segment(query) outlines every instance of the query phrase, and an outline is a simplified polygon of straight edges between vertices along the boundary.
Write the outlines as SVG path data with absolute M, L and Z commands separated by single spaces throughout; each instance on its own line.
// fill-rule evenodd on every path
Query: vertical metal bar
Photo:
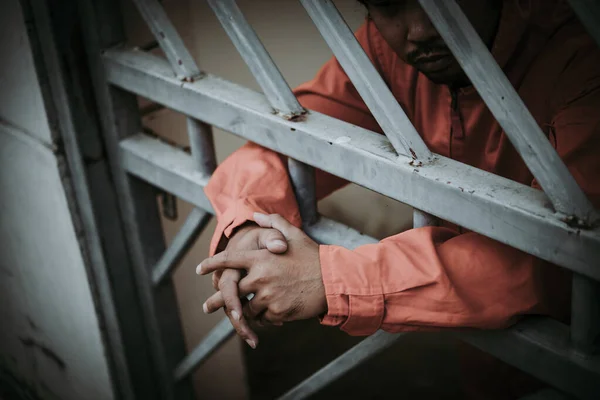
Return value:
M 89 0 L 80 2 L 80 9 L 86 22 L 83 27 L 90 68 L 108 156 L 118 196 L 120 213 L 124 224 L 127 243 L 132 261 L 139 301 L 143 316 L 145 336 L 139 340 L 148 340 L 153 364 L 146 366 L 155 370 L 155 383 L 158 389 L 153 391 L 148 398 L 174 399 L 191 397 L 191 387 L 187 384 L 173 385 L 170 371 L 186 352 L 178 316 L 176 299 L 172 285 L 162 285 L 153 293 L 148 269 L 157 262 L 165 248 L 156 200 L 156 190 L 149 185 L 128 175 L 122 165 L 119 155 L 119 143 L 121 139 L 140 132 L 141 127 L 136 99 L 133 95 L 108 86 L 101 61 L 101 50 L 123 40 L 124 36 L 120 21 L 118 3 L 113 1 L 94 2 Z
M 419 0 L 422 6 L 469 78 L 495 117 L 506 133 L 528 167 L 552 202 L 556 210 L 580 220 L 574 222 L 588 226 L 597 217 L 592 205 L 544 134 L 507 78 L 467 18 L 454 0 Z
M 215 169 L 217 164 L 212 130 L 211 126 L 203 122 L 190 117 L 187 117 L 187 127 L 191 150 L 192 155 L 199 171 L 207 176 L 211 176 Z
M 572 295 L 571 328 L 571 341 L 580 354 L 584 356 L 593 354 L 597 344 L 597 340 L 600 336 L 600 283 L 584 276 L 577 274 L 573 274 Z
M 369 59 L 331 0 L 300 0 L 306 10 L 348 76 L 353 83 L 373 115 L 394 147 L 397 153 L 420 160 L 426 163 L 433 156 L 399 104 Z
M 295 400 L 308 398 L 356 367 L 392 345 L 399 339 L 406 335 L 402 333 L 398 334 L 392 334 L 382 331 L 378 331 L 355 346 L 334 360 L 279 398 L 279 400 Z
M 262 44 L 260 40 L 241 12 L 234 0 L 208 0 L 209 4 L 238 51 L 248 66 L 273 108 L 289 120 L 305 113 L 305 111 L 298 102 L 279 70 Z
M 600 5 L 597 0 L 568 0 L 571 6 L 589 33 L 596 41 L 600 46 Z
M 134 2 L 164 52 L 172 67 L 179 79 L 186 80 L 193 80 L 194 77 L 201 75 L 201 73 L 193 58 L 186 48 L 181 38 L 166 14 L 161 4 L 156 0 L 134 0 Z
M 318 217 L 315 184 L 315 172 L 314 168 L 308 165 L 291 158 L 288 158 L 288 168 L 290 177 L 294 190 L 298 204 L 303 223 L 303 225 L 311 225 L 316 222 Z

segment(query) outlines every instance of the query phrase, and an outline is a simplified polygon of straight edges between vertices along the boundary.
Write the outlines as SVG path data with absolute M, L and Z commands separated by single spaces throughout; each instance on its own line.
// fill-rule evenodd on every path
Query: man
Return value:
M 570 274 L 518 250 L 444 222 L 440 227 L 413 229 L 352 251 L 336 246 L 319 246 L 300 230 L 301 221 L 283 156 L 250 143 L 238 150 L 218 168 L 206 189 L 219 219 L 210 254 L 225 250 L 199 264 L 198 273 L 215 272 L 212 279 L 218 292 L 203 305 L 206 313 L 224 307 L 236 330 L 254 348 L 259 342 L 245 320 L 256 319 L 275 324 L 320 316 L 324 325 L 336 326 L 353 335 L 369 335 L 380 329 L 392 332 L 428 329 L 467 327 L 490 329 L 507 327 L 523 314 L 544 314 L 568 321 Z M 600 116 L 600 52 L 564 1 L 484 0 L 464 0 L 458 2 L 573 175 L 595 205 L 600 204 L 600 156 Z M 431 151 L 537 188 L 537 184 L 416 0 L 364 0 L 370 17 L 355 35 Z M 294 91 L 303 106 L 374 131 L 382 132 L 336 60 L 332 58 L 313 79 Z M 344 185 L 345 181 L 317 170 L 317 195 L 320 199 Z M 254 293 L 254 297 L 242 307 L 239 297 Z

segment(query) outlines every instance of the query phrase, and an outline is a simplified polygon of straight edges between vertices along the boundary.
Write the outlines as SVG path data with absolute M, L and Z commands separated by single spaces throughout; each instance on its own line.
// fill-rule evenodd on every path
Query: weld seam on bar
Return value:
M 392 334 L 382 331 L 378 331 L 338 357 L 282 396 L 278 400 L 295 400 L 307 398 L 325 387 L 356 367 L 382 351 L 388 348 L 398 340 L 407 334 Z
M 195 77 L 200 76 L 201 72 L 185 46 L 182 39 L 169 19 L 162 5 L 156 0 L 133 0 L 140 13 L 164 52 L 172 67 L 179 79 L 191 80 Z
M 201 342 L 194 349 L 176 368 L 174 372 L 174 378 L 176 382 L 178 382 L 186 378 L 223 344 L 235 334 L 235 330 L 231 324 L 228 318 L 224 318 L 217 324 Z
M 274 109 L 289 120 L 306 112 L 298 101 L 262 43 L 246 19 L 234 0 L 207 0 L 218 19 L 260 86 Z
M 598 4 L 597 0 L 567 0 L 589 33 L 595 40 L 598 45 L 600 45 L 600 4 Z
M 593 267 L 600 257 L 600 229 L 582 230 L 567 225 L 547 205 L 547 198 L 543 192 L 441 156 L 432 164 L 418 167 L 409 159 L 402 163 L 389 149 L 389 142 L 382 136 L 313 111 L 305 121 L 292 123 L 273 115 L 263 95 L 208 75 L 198 82 L 182 84 L 174 78 L 164 60 L 146 53 L 122 50 L 106 51 L 104 58 L 108 79 L 117 86 L 165 105 L 174 110 L 201 120 L 298 160 L 359 184 L 426 212 L 600 281 L 600 269 Z M 210 206 L 199 184 L 208 181 L 208 177 L 196 171 L 191 157 L 181 157 L 163 149 L 159 154 L 151 156 L 146 152 L 156 145 L 142 134 L 121 143 L 121 155 L 138 168 L 144 179 L 160 180 L 161 186 L 204 209 Z M 289 134 L 290 129 L 296 129 L 294 136 Z
M 188 250 L 194 243 L 197 237 L 206 226 L 211 219 L 212 215 L 205 211 L 194 207 L 178 232 L 173 239 L 171 243 L 153 269 L 152 276 L 152 281 L 155 287 L 165 280 L 171 273 Z
M 309 15 L 366 104 L 388 138 L 398 154 L 417 159 L 425 163 L 429 162 L 433 156 L 405 113 L 369 59 L 333 3 L 329 0 L 300 0 Z
M 577 217 L 581 226 L 588 226 L 595 222 L 597 215 L 592 205 L 544 134 L 516 91 L 464 14 L 454 0 L 419 0 L 432 22 L 491 111 L 510 139 L 513 145 L 552 202 L 556 210 L 570 217 Z

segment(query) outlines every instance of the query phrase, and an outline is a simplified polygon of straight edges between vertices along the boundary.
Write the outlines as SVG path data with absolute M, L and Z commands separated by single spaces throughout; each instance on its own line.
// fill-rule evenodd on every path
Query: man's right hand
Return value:
M 242 277 L 240 269 L 228 269 L 221 272 L 220 271 L 213 273 L 212 280 L 214 289 L 221 292 L 225 306 L 225 312 L 239 336 L 243 338 L 252 348 L 256 348 L 258 342 L 258 338 L 255 332 L 251 330 L 242 313 L 242 305 L 239 295 L 238 286 L 239 282 Z M 283 234 L 276 229 L 268 228 L 262 228 L 254 224 L 250 224 L 237 229 L 230 239 L 226 247 L 227 252 L 267 249 L 271 252 L 277 254 L 285 253 L 287 250 L 287 242 Z M 205 303 L 202 309 L 206 312 L 207 308 Z

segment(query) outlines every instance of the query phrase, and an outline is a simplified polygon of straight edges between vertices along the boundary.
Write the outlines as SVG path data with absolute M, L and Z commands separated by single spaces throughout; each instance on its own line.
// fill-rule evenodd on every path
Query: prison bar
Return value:
M 161 4 L 156 0 L 133 0 L 143 18 L 149 27 L 161 48 L 164 52 L 172 67 L 179 79 L 192 79 L 202 74 L 201 73 L 192 56 L 188 51 L 179 35 L 166 14 Z
M 568 216 L 578 217 L 582 225 L 591 225 L 597 218 L 594 208 L 540 128 L 535 120 L 467 18 L 454 0 L 418 0 L 444 40 L 502 128 L 528 167 L 552 202 L 556 210 Z
M 575 348 L 569 344 L 569 327 L 549 318 L 538 318 L 532 317 L 505 330 L 495 331 L 466 331 L 457 333 L 460 338 L 529 373 L 556 386 L 562 390 L 586 398 L 585 393 L 594 393 L 600 391 L 600 358 L 597 354 L 586 358 L 578 356 Z M 193 179 L 196 172 L 193 168 L 190 156 L 184 152 L 150 137 L 141 134 L 126 140 L 122 143 L 122 157 L 129 172 L 153 184 L 166 189 L 183 198 L 190 196 L 188 201 L 199 207 L 208 204 L 202 190 L 203 181 Z M 322 243 L 334 243 L 350 248 L 378 241 L 349 228 L 340 232 L 339 223 L 330 229 L 320 224 L 333 224 L 322 217 L 317 223 L 312 226 L 313 232 L 320 231 L 318 241 Z M 191 187 L 195 188 L 193 193 L 189 191 Z M 315 237 L 309 230 L 309 236 Z
M 183 84 L 172 77 L 169 67 L 158 57 L 140 52 L 121 50 L 113 50 L 105 52 L 104 61 L 108 80 L 113 84 L 162 104 L 178 111 L 356 183 L 434 215 L 600 281 L 600 271 L 594 264 L 600 257 L 600 231 L 577 229 L 565 223 L 546 205 L 547 199 L 543 192 L 438 155 L 435 164 L 419 166 L 409 159 L 399 162 L 383 136 L 312 111 L 306 121 L 293 123 L 274 116 L 270 111 L 270 106 L 260 94 L 209 75 L 196 82 Z M 194 184 L 208 179 L 202 176 L 153 171 L 168 187 L 182 186 L 171 192 L 184 194 L 184 200 L 194 203 L 208 202 L 201 189 Z M 135 162 L 146 164 L 152 161 L 161 162 L 160 158 L 176 156 L 156 154 L 151 161 L 142 153 Z M 296 130 L 294 135 L 288 134 L 292 128 Z
M 352 82 L 367 106 L 398 154 L 417 159 L 424 163 L 431 161 L 432 155 L 420 136 L 373 65 L 338 11 L 330 0 L 300 0 L 302 4 L 336 57 L 338 61 Z

